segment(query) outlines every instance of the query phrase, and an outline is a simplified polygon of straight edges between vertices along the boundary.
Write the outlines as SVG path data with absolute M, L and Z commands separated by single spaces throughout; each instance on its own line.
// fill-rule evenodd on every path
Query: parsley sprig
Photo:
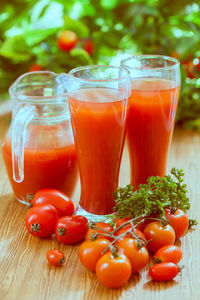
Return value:
M 148 216 L 155 215 L 165 220 L 165 213 L 164 208 L 168 208 L 174 211 L 179 208 L 186 212 L 190 208 L 190 204 L 188 196 L 187 186 L 183 182 L 183 178 L 184 174 L 183 170 L 174 168 L 170 171 L 172 176 L 168 175 L 164 177 L 157 177 L 153 176 L 148 178 L 147 184 L 141 184 L 137 190 L 133 191 L 133 188 L 130 184 L 123 188 L 119 187 L 117 191 L 114 194 L 114 199 L 116 203 L 114 210 L 119 218 L 127 217 L 131 219 L 143 215 Z

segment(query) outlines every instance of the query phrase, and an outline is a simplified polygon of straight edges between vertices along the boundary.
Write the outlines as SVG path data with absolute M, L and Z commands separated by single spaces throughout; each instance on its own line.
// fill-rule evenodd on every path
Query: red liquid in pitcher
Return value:
M 53 129 L 52 134 L 48 126 L 45 135 L 45 127 L 44 125 L 41 133 L 41 128 L 38 124 L 31 129 L 31 134 L 30 145 L 25 146 L 24 153 L 24 180 L 20 183 L 13 181 L 12 160 L 11 143 L 10 139 L 5 138 L 2 144 L 2 152 L 3 156 L 9 179 L 15 195 L 20 201 L 27 201 L 29 196 L 43 188 L 54 188 L 59 190 L 71 197 L 74 192 L 78 176 L 78 168 L 76 151 L 74 144 L 68 145 L 61 145 L 58 140 L 60 137 L 54 136 L 55 132 Z M 41 134 L 38 134 L 37 128 L 39 129 Z

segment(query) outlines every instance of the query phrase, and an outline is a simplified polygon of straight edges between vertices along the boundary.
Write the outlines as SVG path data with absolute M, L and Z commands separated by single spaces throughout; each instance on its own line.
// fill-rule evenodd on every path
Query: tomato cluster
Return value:
M 83 216 L 73 215 L 74 211 L 74 205 L 71 199 L 61 192 L 57 190 L 53 189 L 42 189 L 36 193 L 33 199 L 32 204 L 32 208 L 29 209 L 25 217 L 25 224 L 27 229 L 29 233 L 35 236 L 42 238 L 48 237 L 55 234 L 58 241 L 64 244 L 73 244 L 78 242 L 84 239 L 86 234 L 88 230 L 88 220 Z M 47 254 L 47 258 L 50 263 L 56 265 L 56 266 L 61 265 L 64 261 L 64 255 L 57 250 L 51 250 Z
M 61 192 L 53 189 L 44 189 L 37 192 L 34 197 L 32 203 L 32 207 L 28 211 L 25 218 L 26 227 L 29 233 L 35 236 L 42 238 L 48 237 L 54 234 L 59 242 L 66 244 L 74 244 L 85 239 L 79 249 L 79 257 L 82 264 L 89 270 L 95 272 L 99 281 L 105 286 L 111 288 L 116 288 L 120 287 L 126 283 L 132 274 L 136 274 L 148 264 L 151 253 L 155 263 L 149 270 L 149 274 L 152 279 L 158 281 L 167 281 L 173 279 L 179 272 L 179 268 L 176 264 L 182 259 L 182 252 L 180 248 L 174 244 L 175 240 L 183 236 L 186 232 L 189 225 L 189 221 L 187 215 L 180 209 L 173 210 L 165 209 L 165 219 L 159 219 L 154 216 L 142 219 L 138 218 L 131 220 L 127 218 L 121 219 L 115 219 L 115 226 L 102 222 L 89 224 L 87 219 L 83 216 L 73 215 L 74 211 L 74 205 L 71 199 Z M 61 266 L 64 261 L 64 255 L 60 250 L 52 249 L 47 252 L 46 256 L 49 263 L 55 266 Z
M 105 286 L 111 288 L 117 288 L 122 286 L 130 278 L 131 274 L 136 274 L 148 264 L 150 255 L 152 253 L 155 263 L 149 270 L 149 274 L 152 279 L 158 281 L 168 281 L 174 278 L 179 272 L 179 268 L 176 264 L 182 259 L 182 252 L 180 248 L 174 244 L 175 240 L 184 235 L 188 228 L 189 223 L 187 215 L 180 209 L 173 211 L 166 208 L 165 213 L 166 220 L 159 220 L 154 218 L 144 219 L 145 227 L 139 226 L 134 221 L 127 218 L 123 219 L 116 219 L 115 229 L 110 225 L 102 222 L 93 224 L 86 235 L 86 241 L 82 243 L 79 249 L 79 257 L 82 264 L 89 270 L 95 272 L 99 281 Z M 137 228 L 143 229 L 143 232 Z
M 57 38 L 57 45 L 58 51 L 66 52 L 69 53 L 72 49 L 76 48 L 83 49 L 87 52 L 89 56 L 92 56 L 94 52 L 94 45 L 92 39 L 89 37 L 85 38 L 81 38 L 79 39 L 77 35 L 74 31 L 69 30 L 65 30 L 61 32 L 60 32 Z M 45 69 L 44 66 L 41 65 L 35 62 L 35 63 L 32 64 L 29 69 L 29 72 L 46 70 Z
M 62 51 L 67 52 L 68 52 L 76 47 L 84 49 L 90 56 L 93 54 L 94 48 L 92 40 L 89 38 L 78 39 L 78 37 L 76 33 L 70 30 L 65 30 L 60 33 L 57 39 L 58 48 Z

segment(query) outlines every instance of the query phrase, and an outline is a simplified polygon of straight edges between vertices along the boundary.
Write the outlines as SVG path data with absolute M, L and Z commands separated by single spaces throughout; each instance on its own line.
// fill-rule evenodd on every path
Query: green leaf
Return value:
M 4 41 L 0 48 L 0 55 L 6 58 L 9 58 L 13 60 L 14 61 L 26 61 L 30 59 L 31 55 L 27 47 L 23 36 L 16 36 L 7 39 Z
M 92 62 L 91 58 L 87 52 L 83 49 L 79 48 L 74 48 L 76 49 L 72 49 L 70 52 L 70 55 L 78 59 L 84 63 L 87 64 L 91 64 Z
M 26 30 L 24 34 L 25 41 L 27 45 L 31 47 L 41 42 L 47 38 L 51 35 L 56 33 L 57 31 L 58 33 L 59 28 L 50 28 L 46 29 L 34 29 Z
M 117 6 L 118 0 L 101 0 L 101 6 L 105 9 L 112 10 L 113 9 Z
M 80 38 L 88 37 L 89 35 L 89 30 L 87 26 L 85 24 L 78 20 L 74 20 L 68 17 L 69 16 L 64 16 L 64 29 L 74 31 L 78 36 Z

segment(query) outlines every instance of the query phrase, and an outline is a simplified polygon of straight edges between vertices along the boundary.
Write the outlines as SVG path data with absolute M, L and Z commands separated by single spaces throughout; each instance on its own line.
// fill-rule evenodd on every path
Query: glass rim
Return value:
M 85 65 L 87 66 L 82 66 L 71 69 L 68 73 L 68 74 L 77 80 L 89 82 L 114 82 L 124 80 L 130 77 L 130 73 L 126 68 L 125 66 L 121 66 L 103 65 Z M 121 69 L 127 73 L 127 76 L 117 77 L 118 78 L 104 79 L 94 79 L 78 77 L 74 76 L 73 74 L 76 72 L 88 69 L 99 69 L 97 68 L 101 69 L 105 68 L 110 69 L 116 69 L 120 70 Z
M 144 54 L 140 55 L 140 54 L 138 55 L 133 55 L 127 58 L 121 60 L 121 65 L 130 69 L 138 70 L 143 70 L 147 71 L 149 70 L 153 71 L 164 70 L 172 70 L 177 68 L 181 65 L 180 64 L 179 60 L 173 57 L 168 56 L 164 55 L 148 54 Z M 153 67 L 145 68 L 147 67 L 139 67 L 129 66 L 125 64 L 124 63 L 128 61 L 133 59 L 134 58 L 144 58 L 148 59 L 153 58 L 163 58 L 163 61 L 169 61 L 174 62 L 174 64 L 170 66 L 156 67 L 155 68 Z
M 28 72 L 23 74 L 19 76 L 9 88 L 8 90 L 12 98 L 13 96 L 21 100 L 25 100 L 28 102 L 34 101 L 34 99 L 37 103 L 37 100 L 41 100 L 41 103 L 44 102 L 47 104 L 46 100 L 49 100 L 49 102 L 53 102 L 57 100 L 59 98 L 63 98 L 63 101 L 67 96 L 68 98 L 68 93 L 57 94 L 48 96 L 34 96 L 22 94 L 19 92 L 15 91 L 16 88 L 21 79 L 28 75 L 32 75 L 36 74 L 40 75 L 45 74 L 43 75 L 48 74 L 52 75 L 56 77 L 58 74 L 52 71 L 31 71 L 33 72 Z

